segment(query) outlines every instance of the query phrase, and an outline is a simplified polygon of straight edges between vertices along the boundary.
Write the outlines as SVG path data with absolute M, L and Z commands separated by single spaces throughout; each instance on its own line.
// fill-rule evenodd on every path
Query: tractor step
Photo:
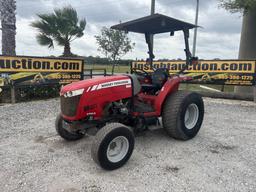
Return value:
M 138 101 L 137 100 L 134 104 L 134 112 L 144 113 L 149 112 L 153 112 L 155 111 L 153 107 L 151 105 Z

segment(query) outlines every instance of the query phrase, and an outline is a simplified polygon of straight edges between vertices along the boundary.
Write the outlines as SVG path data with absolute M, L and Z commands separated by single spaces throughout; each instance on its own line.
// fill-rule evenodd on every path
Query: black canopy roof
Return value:
M 134 32 L 148 34 L 156 34 L 161 33 L 178 31 L 191 29 L 196 27 L 198 27 L 193 24 L 192 24 L 175 19 L 161 14 L 155 14 L 148 16 L 144 17 L 134 20 L 123 23 L 118 24 L 111 27 L 113 29 L 121 30 L 129 32 Z

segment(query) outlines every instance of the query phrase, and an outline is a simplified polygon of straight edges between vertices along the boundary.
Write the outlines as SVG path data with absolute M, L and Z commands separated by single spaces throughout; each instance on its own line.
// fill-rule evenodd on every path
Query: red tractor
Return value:
M 190 53 L 188 40 L 189 36 L 189 30 L 197 26 L 162 15 L 158 14 L 149 16 L 112 26 L 113 29 L 135 32 L 144 34 L 149 48 L 149 58 L 147 61 L 153 72 L 147 72 L 141 69 L 132 69 L 132 74 L 101 77 L 85 80 L 67 85 L 62 88 L 60 93 L 61 97 L 61 113 L 56 120 L 56 130 L 61 137 L 67 140 L 76 140 L 80 139 L 92 129 L 97 130 L 91 152 L 93 160 L 103 168 L 109 170 L 117 169 L 126 163 L 132 154 L 134 147 L 134 133 L 145 131 L 151 125 L 156 125 L 162 118 L 162 125 L 168 135 L 176 139 L 183 140 L 191 139 L 196 136 L 201 127 L 204 115 L 204 104 L 201 96 L 196 93 L 185 92 L 178 90 L 179 86 L 182 81 L 189 81 L 189 78 L 182 76 L 183 71 L 190 65 L 196 62 L 198 58 L 193 58 Z M 173 36 L 175 31 L 183 31 L 185 40 L 186 65 L 178 74 L 170 76 L 169 69 L 162 68 L 160 69 L 154 69 L 152 63 L 154 58 L 150 36 L 155 34 L 169 32 Z

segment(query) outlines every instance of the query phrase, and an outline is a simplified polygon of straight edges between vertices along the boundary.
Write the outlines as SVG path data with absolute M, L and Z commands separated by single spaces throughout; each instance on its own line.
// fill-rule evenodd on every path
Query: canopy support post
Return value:
M 153 61 L 155 57 L 153 53 L 153 48 L 151 40 L 150 36 L 151 38 L 151 34 L 147 34 L 146 32 L 145 37 L 146 42 L 148 45 L 148 50 L 149 58 L 147 59 L 147 63 L 151 64 L 150 65 L 150 68 L 152 71 L 153 67 Z
M 192 55 L 190 51 L 189 44 L 189 29 L 185 29 L 183 30 L 184 34 L 185 46 L 185 51 L 184 49 L 186 56 L 186 65 L 184 67 L 178 74 L 182 74 L 188 67 L 191 63 Z

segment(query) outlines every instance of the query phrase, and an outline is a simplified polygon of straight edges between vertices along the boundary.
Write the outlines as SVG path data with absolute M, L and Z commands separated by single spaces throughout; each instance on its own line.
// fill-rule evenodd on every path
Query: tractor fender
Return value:
M 155 109 L 157 113 L 158 116 L 161 116 L 162 110 L 163 105 L 168 96 L 172 94 L 177 91 L 178 91 L 180 83 L 180 82 L 184 80 L 184 78 L 180 77 L 174 77 L 170 79 L 165 83 L 157 97 L 156 101 L 155 102 Z

